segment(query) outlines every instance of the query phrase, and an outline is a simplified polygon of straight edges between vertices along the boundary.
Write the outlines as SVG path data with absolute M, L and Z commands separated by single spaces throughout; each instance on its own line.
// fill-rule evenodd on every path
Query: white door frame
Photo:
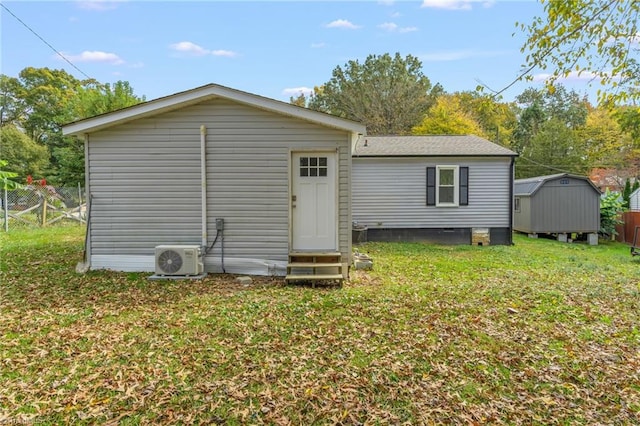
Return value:
M 335 246 L 332 250 L 338 252 L 340 248 L 340 240 L 339 236 L 340 224 L 339 217 L 340 207 L 339 203 L 340 197 L 339 185 L 340 163 L 339 149 L 316 148 L 292 149 L 289 150 L 288 161 L 289 174 L 288 185 L 288 203 L 289 225 L 289 250 L 293 252 L 293 236 L 294 228 L 293 224 L 294 220 L 292 204 L 293 186 L 294 174 L 298 170 L 297 166 L 293 161 L 293 154 L 310 154 L 314 153 L 323 154 L 330 154 L 335 155 L 335 172 L 334 176 L 335 194 L 334 206 L 335 234 Z M 330 249 L 322 249 L 322 251 L 327 251 Z

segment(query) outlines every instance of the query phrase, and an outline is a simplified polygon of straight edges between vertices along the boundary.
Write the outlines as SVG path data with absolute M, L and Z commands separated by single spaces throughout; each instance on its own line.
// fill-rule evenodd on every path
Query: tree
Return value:
M 621 126 L 615 118 L 611 111 L 605 108 L 592 108 L 589 112 L 584 126 L 578 132 L 580 138 L 584 141 L 585 147 L 585 154 L 589 163 L 595 167 L 620 169 L 626 167 L 626 161 L 632 151 L 632 140 L 630 135 L 622 130 Z
M 588 169 L 583 153 L 582 143 L 575 130 L 568 128 L 565 123 L 557 119 L 553 119 L 543 123 L 538 133 L 532 139 L 530 149 L 519 160 L 516 167 L 516 176 L 520 178 L 562 172 L 569 172 L 579 174 L 585 174 Z
M 295 105 L 301 107 L 307 107 L 307 106 L 309 102 L 309 97 L 307 97 L 304 93 L 300 93 L 299 95 L 295 97 L 291 96 L 290 99 L 290 104 Z
M 637 47 L 639 30 L 640 4 L 637 0 L 628 1 L 610 0 L 601 1 L 583 0 L 541 0 L 544 4 L 545 17 L 535 17 L 531 24 L 515 23 L 519 28 L 526 33 L 527 39 L 521 50 L 527 52 L 525 68 L 520 77 L 531 79 L 531 73 L 535 68 L 551 69 L 551 75 L 547 82 L 550 89 L 558 81 L 572 73 L 585 74 L 600 82 L 603 88 L 597 91 L 600 102 L 612 103 L 636 100 L 640 99 L 640 66 Z
M 437 98 L 435 105 L 430 108 L 421 122 L 411 130 L 413 135 L 458 135 L 473 134 L 482 137 L 487 136 L 482 128 L 475 118 L 462 107 L 459 97 L 455 95 L 442 95 Z
M 498 102 L 493 96 L 489 96 L 476 91 L 464 91 L 455 94 L 458 99 L 463 110 L 473 117 L 475 121 L 479 124 L 487 138 L 502 146 L 510 146 L 513 132 L 517 124 L 516 109 L 515 104 Z
M 528 150 L 532 149 L 533 140 L 546 122 L 552 120 L 560 122 L 569 129 L 576 130 L 584 126 L 590 105 L 586 99 L 581 97 L 574 91 L 567 91 L 563 86 L 559 86 L 556 90 L 550 91 L 543 89 L 539 90 L 531 88 L 527 89 L 515 99 L 520 109 L 517 125 L 513 134 L 513 148 L 520 154 L 526 158 L 528 154 Z
M 10 172 L 14 172 L 18 180 L 23 180 L 29 175 L 42 176 L 49 162 L 49 152 L 46 147 L 38 144 L 13 125 L 0 126 L 0 151 L 4 160 L 8 163 L 5 169 Z
M 409 54 L 404 58 L 397 52 L 393 58 L 388 54 L 380 55 L 369 55 L 362 64 L 356 60 L 349 61 L 343 68 L 339 66 L 334 69 L 330 80 L 315 91 L 309 103 L 310 108 L 361 122 L 367 126 L 368 134 L 402 134 L 409 133 L 412 127 L 416 125 L 435 100 L 438 94 L 443 92 L 441 86 L 432 87 L 430 80 L 423 74 L 421 61 Z
M 79 119 L 90 117 L 128 107 L 144 101 L 145 97 L 139 97 L 135 95 L 133 89 L 127 81 L 118 81 L 112 85 L 96 83 L 80 87 L 77 91 L 73 104 L 74 115 Z
M 128 82 L 119 81 L 113 84 L 103 84 L 91 79 L 79 80 L 63 70 L 29 67 L 22 70 L 17 78 L 0 75 L 0 115 L 2 127 L 12 125 L 16 128 L 23 130 L 27 137 L 36 143 L 48 149 L 50 160 L 49 169 L 44 172 L 47 179 L 56 184 L 71 184 L 75 186 L 78 182 L 84 182 L 84 152 L 76 138 L 63 138 L 61 128 L 63 124 L 136 104 L 145 99 L 136 96 Z M 19 164 L 11 160 L 11 164 Z

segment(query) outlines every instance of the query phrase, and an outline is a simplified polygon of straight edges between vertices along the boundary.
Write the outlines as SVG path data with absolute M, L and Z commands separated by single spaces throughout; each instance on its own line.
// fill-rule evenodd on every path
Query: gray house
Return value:
M 631 211 L 640 211 L 640 188 L 638 188 L 630 194 L 630 201 L 629 206 Z
M 86 157 L 86 188 L 91 197 L 87 260 L 92 268 L 125 271 L 158 271 L 158 261 L 172 274 L 178 269 L 172 256 L 177 250 L 180 263 L 187 262 L 197 253 L 205 271 L 271 275 L 285 275 L 298 253 L 304 253 L 303 263 L 313 262 L 325 255 L 331 255 L 331 265 L 348 263 L 351 251 L 351 153 L 358 137 L 365 133 L 365 127 L 357 123 L 222 86 L 211 84 L 63 126 L 63 134 L 83 137 Z M 336 268 L 340 274 L 346 275 L 346 268 Z M 196 265 L 191 273 L 203 272 Z
M 600 191 L 587 177 L 564 173 L 516 180 L 514 186 L 514 229 L 535 236 L 539 234 L 557 234 L 558 239 L 566 241 L 567 235 L 573 233 L 588 234 L 590 244 L 597 244 L 597 236 L 600 226 Z
M 464 136 L 369 136 L 358 140 L 353 155 L 353 220 L 359 225 L 367 228 L 367 239 L 371 241 L 427 241 L 452 244 L 512 244 L 512 200 L 514 159 L 518 154 L 480 137 L 468 135 Z

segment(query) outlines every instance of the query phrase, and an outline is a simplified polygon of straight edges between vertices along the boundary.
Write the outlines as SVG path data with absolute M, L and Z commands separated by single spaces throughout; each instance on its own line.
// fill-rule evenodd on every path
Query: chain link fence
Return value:
M 12 228 L 24 228 L 53 226 L 71 221 L 80 224 L 86 223 L 86 198 L 83 187 L 74 188 L 32 185 L 27 185 L 19 189 L 2 191 L 2 198 L 0 202 L 0 220 L 2 220 L 2 228 L 5 232 Z

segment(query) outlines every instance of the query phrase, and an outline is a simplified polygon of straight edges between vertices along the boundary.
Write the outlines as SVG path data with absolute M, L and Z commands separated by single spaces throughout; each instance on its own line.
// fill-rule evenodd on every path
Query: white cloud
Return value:
M 237 53 L 232 51 L 220 49 L 216 50 L 214 50 L 210 52 L 212 55 L 217 56 L 229 57 L 233 57 L 237 56 Z
M 144 63 L 140 61 L 137 62 L 130 65 L 131 68 L 142 68 L 144 67 Z
M 379 0 L 378 3 L 379 4 L 385 6 L 390 6 L 394 5 L 395 1 L 393 0 Z
M 599 76 L 592 72 L 588 71 L 584 71 L 580 73 L 575 71 L 571 71 L 566 77 L 564 76 L 558 78 L 558 81 L 590 81 L 599 78 Z M 532 80 L 535 82 L 543 82 L 552 77 L 552 74 L 546 73 L 539 73 L 532 76 Z
M 98 11 L 104 11 L 116 9 L 124 0 L 83 0 L 76 2 L 79 8 L 87 10 Z
M 392 22 L 386 22 L 377 26 L 385 31 L 392 32 L 406 33 L 411 32 L 418 31 L 418 27 L 400 27 L 396 24 Z
M 327 28 L 335 28 L 354 29 L 358 29 L 362 27 L 357 25 L 356 25 L 351 22 L 347 20 L 342 19 L 338 19 L 333 21 L 326 25 Z
M 492 50 L 487 51 L 479 50 L 458 50 L 456 51 L 443 51 L 420 55 L 419 58 L 426 62 L 442 62 L 462 60 L 472 58 L 485 58 L 496 57 L 512 53 L 508 51 Z
M 390 31 L 390 32 L 394 31 L 398 28 L 397 24 L 391 22 L 388 22 L 378 25 L 378 27 L 386 31 Z
M 323 42 L 318 42 L 320 43 L 312 43 L 311 46 L 313 48 L 322 48 L 326 46 L 327 45 Z
M 187 41 L 175 43 L 169 45 L 170 50 L 171 49 L 182 53 L 186 53 L 197 56 L 201 56 L 208 55 L 209 51 L 194 43 Z
M 399 12 L 395 12 L 391 14 L 390 17 L 395 18 L 397 18 L 403 15 Z
M 99 51 L 83 51 L 81 54 L 75 55 L 64 53 L 62 54 L 70 61 L 79 63 L 83 62 L 87 62 L 106 63 L 113 65 L 122 65 L 125 61 L 120 58 L 117 54 Z
M 492 7 L 496 0 L 424 0 L 421 7 L 426 8 L 432 8 L 448 10 L 472 10 L 474 4 L 480 4 L 482 7 L 487 8 Z
M 297 96 L 301 94 L 308 96 L 313 93 L 313 88 L 310 88 L 302 86 L 302 87 L 289 88 L 285 88 L 282 93 L 286 96 Z
M 204 56 L 208 55 L 228 57 L 233 57 L 237 56 L 237 52 L 222 49 L 212 50 L 207 49 L 200 46 L 199 45 L 189 41 L 181 41 L 183 42 L 174 43 L 169 45 L 170 49 L 180 53 L 192 56 Z

